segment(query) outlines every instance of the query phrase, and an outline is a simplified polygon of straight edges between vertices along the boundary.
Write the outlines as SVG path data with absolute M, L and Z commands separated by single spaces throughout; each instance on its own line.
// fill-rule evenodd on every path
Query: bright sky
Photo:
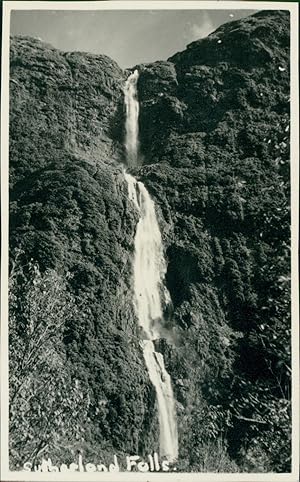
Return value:
M 105 11 L 101 10 L 87 11 L 57 11 L 53 10 L 43 11 L 20 11 L 12 11 L 11 22 L 11 34 L 28 35 L 39 38 L 64 51 L 82 51 L 108 55 L 118 63 L 122 68 L 131 67 L 140 63 L 145 63 L 157 60 L 165 60 L 176 52 L 184 49 L 188 43 L 206 36 L 223 23 L 247 16 L 255 12 L 254 10 L 131 10 Z

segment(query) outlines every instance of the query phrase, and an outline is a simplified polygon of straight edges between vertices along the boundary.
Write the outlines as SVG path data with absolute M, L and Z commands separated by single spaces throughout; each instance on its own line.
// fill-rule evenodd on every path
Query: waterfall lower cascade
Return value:
M 158 405 L 160 434 L 160 455 L 166 458 L 171 462 L 176 460 L 178 456 L 178 440 L 175 403 L 170 376 L 165 368 L 163 355 L 155 350 L 154 340 L 161 338 L 160 329 L 163 318 L 163 307 L 170 301 L 170 296 L 164 284 L 166 269 L 161 235 L 155 212 L 155 205 L 143 183 L 137 180 L 129 174 L 124 173 L 127 182 L 129 199 L 133 202 L 140 214 L 135 237 L 134 270 L 134 304 L 141 332 L 141 345 L 150 380 L 155 388 Z M 138 141 L 138 127 L 133 125 L 138 123 L 138 108 L 132 109 L 132 103 L 137 102 L 136 87 L 139 72 L 135 71 L 127 80 L 125 91 L 127 117 L 126 122 L 126 148 L 129 158 L 129 164 L 137 165 Z

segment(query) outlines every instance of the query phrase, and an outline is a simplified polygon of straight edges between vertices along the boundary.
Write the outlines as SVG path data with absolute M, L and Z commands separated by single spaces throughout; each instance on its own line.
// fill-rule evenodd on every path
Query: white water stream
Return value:
M 169 294 L 164 284 L 166 269 L 161 235 L 155 212 L 155 205 L 143 183 L 137 180 L 129 174 L 124 173 L 127 182 L 129 199 L 133 202 L 140 214 L 135 237 L 134 270 L 134 304 L 142 334 L 141 345 L 150 380 L 155 387 L 158 405 L 160 433 L 160 455 L 174 462 L 178 456 L 178 440 L 175 403 L 170 376 L 165 368 L 163 355 L 155 350 L 153 341 L 160 338 L 160 329 L 163 318 L 163 307 L 169 298 Z M 126 141 L 127 161 L 130 166 L 138 165 L 138 114 L 139 110 L 136 87 L 139 73 L 135 71 L 127 80 L 125 88 L 126 122 Z
M 139 109 L 139 103 L 137 97 L 137 90 L 138 72 L 136 69 L 129 77 L 126 82 L 124 91 L 125 97 L 126 117 L 125 124 L 126 136 L 125 145 L 127 158 L 127 162 L 129 166 L 137 166 L 139 143 L 139 129 L 138 125 Z

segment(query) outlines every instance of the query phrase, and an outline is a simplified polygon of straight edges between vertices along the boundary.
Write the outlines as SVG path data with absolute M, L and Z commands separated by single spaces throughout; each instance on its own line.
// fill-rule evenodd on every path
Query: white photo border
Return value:
M 169 0 L 97 1 L 4 1 L 2 3 L 3 14 L 2 47 L 1 110 L 1 279 L 1 339 L 0 343 L 1 389 L 0 395 L 1 409 L 0 416 L 1 434 L 0 481 L 98 481 L 147 482 L 163 480 L 178 482 L 208 481 L 239 482 L 274 482 L 278 481 L 295 482 L 299 480 L 299 359 L 299 299 L 298 284 L 299 198 L 299 79 L 298 54 L 298 4 L 291 2 L 236 1 L 175 1 Z M 10 15 L 12 10 L 75 10 L 79 11 L 96 10 L 149 10 L 227 10 L 231 9 L 240 10 L 286 10 L 290 12 L 291 63 L 290 78 L 291 110 L 290 114 L 291 130 L 291 163 L 290 174 L 291 196 L 291 264 L 292 282 L 291 286 L 292 342 L 292 469 L 291 473 L 183 473 L 138 473 L 134 472 L 106 473 L 65 473 L 57 472 L 50 473 L 15 471 L 9 471 L 8 430 L 8 279 L 9 200 L 8 179 L 9 153 L 9 73 Z

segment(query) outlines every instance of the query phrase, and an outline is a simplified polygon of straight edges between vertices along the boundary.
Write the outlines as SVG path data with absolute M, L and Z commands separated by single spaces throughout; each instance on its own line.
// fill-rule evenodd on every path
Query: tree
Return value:
M 75 300 L 67 291 L 65 281 L 56 271 L 48 269 L 42 274 L 37 264 L 31 262 L 23 267 L 19 265 L 18 259 L 12 270 L 10 280 L 9 357 L 10 463 L 17 469 L 27 461 L 33 462 L 47 451 L 52 455 L 68 440 L 80 440 L 83 432 L 89 404 L 89 397 L 87 391 L 75 377 L 66 355 L 63 339 L 65 323 L 75 316 L 77 311 Z

